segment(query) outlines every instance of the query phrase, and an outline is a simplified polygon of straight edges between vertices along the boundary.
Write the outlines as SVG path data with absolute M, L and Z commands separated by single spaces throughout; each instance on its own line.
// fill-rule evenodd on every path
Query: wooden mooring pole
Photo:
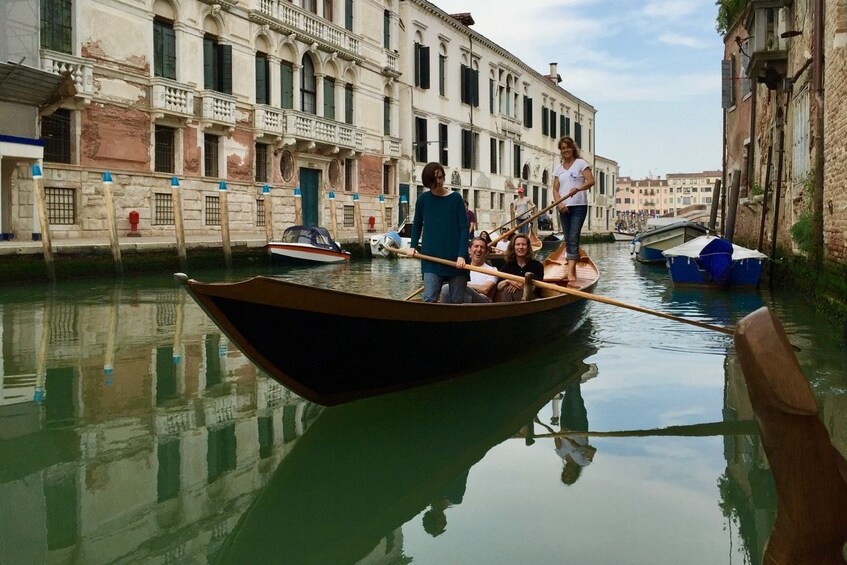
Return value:
M 273 223 L 272 200 L 270 192 L 270 188 L 268 184 L 264 184 L 262 191 L 262 197 L 263 201 L 266 243 L 270 243 L 273 239 Z
M 113 181 L 110 171 L 105 171 L 102 176 L 102 182 L 104 201 L 109 229 L 110 246 L 115 266 L 116 273 L 119 277 L 123 277 L 122 261 L 116 219 L 112 189 Z
M 228 192 L 226 182 L 222 180 L 219 184 L 220 202 L 220 215 L 221 233 L 225 265 L 227 269 L 232 269 L 232 257 L 229 226 L 228 201 Z
M 385 199 L 384 195 L 380 194 L 379 199 L 380 204 L 381 220 L 382 224 L 381 225 L 383 231 L 387 231 L 390 229 L 387 222 L 386 212 Z
M 39 165 L 32 165 L 32 173 L 36 205 L 38 212 L 44 259 L 48 277 L 52 281 L 56 280 L 55 274 L 54 261 L 49 228 L 49 224 L 46 209 L 46 201 L 41 168 Z
M 186 273 L 187 269 L 187 262 L 183 215 L 181 201 L 181 194 L 179 190 L 179 181 L 177 177 L 173 175 L 171 182 L 172 205 L 173 205 L 176 241 L 178 257 L 181 271 Z
M 353 194 L 354 209 L 354 213 L 357 236 L 358 242 L 360 246 L 364 245 L 363 223 L 361 215 L 360 201 L 358 192 Z
M 294 188 L 294 196 L 295 200 L 294 204 L 295 212 L 295 225 L 300 225 L 302 222 L 302 199 L 301 190 L 299 186 Z
M 332 236 L 334 240 L 338 240 L 337 225 L 337 216 L 335 204 L 335 194 L 333 191 L 329 191 L 328 196 L 329 201 L 330 219 L 330 231 Z

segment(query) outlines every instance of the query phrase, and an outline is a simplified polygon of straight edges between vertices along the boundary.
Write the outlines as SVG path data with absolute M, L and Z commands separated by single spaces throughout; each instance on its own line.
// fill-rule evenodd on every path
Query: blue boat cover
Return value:
M 708 272 L 713 282 L 720 286 L 727 285 L 729 282 L 732 265 L 732 260 L 733 248 L 732 243 L 725 239 L 720 238 L 716 238 L 704 246 L 699 255 L 699 261 L 704 270 Z

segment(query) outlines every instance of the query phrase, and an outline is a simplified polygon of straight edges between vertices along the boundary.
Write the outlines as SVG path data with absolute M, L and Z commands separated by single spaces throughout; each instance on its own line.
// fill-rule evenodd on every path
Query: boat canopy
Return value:
M 699 259 L 704 248 L 713 241 L 723 239 L 717 236 L 703 235 L 669 249 L 663 252 L 665 257 L 686 257 Z M 732 260 L 736 261 L 747 259 L 767 259 L 767 255 L 758 251 L 732 244 Z
M 297 225 L 285 229 L 281 239 L 282 243 L 293 243 L 306 244 L 321 248 L 342 251 L 344 250 L 335 242 L 327 229 L 323 227 Z

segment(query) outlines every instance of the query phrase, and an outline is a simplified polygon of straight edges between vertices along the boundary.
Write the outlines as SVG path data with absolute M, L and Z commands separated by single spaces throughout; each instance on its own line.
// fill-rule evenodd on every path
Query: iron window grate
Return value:
M 67 188 L 45 187 L 46 210 L 49 224 L 58 225 L 74 225 L 76 214 L 75 195 L 75 189 Z
M 173 200 L 172 195 L 167 193 L 155 193 L 154 198 L 154 225 L 174 225 L 175 223 Z
M 220 198 L 217 196 L 205 196 L 205 225 L 221 225 Z

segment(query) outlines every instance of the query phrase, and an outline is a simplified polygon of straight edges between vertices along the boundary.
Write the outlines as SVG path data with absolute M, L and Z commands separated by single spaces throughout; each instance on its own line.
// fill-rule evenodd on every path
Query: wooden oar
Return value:
M 510 236 L 519 228 L 533 221 L 566 199 L 566 197 L 562 197 L 541 210 L 535 214 L 499 236 L 493 239 L 490 245 L 493 246 L 499 241 Z M 509 224 L 511 220 L 510 221 L 492 231 L 496 231 Z
M 413 292 L 404 298 L 405 302 L 411 299 L 424 290 L 423 286 L 417 289 Z
M 734 335 L 734 330 L 676 316 L 663 312 L 642 307 L 599 295 L 540 281 L 533 281 L 534 286 L 563 294 L 567 294 L 593 301 L 620 307 L 663 318 L 730 335 Z M 455 267 L 456 262 L 422 254 L 416 252 L 414 257 L 418 259 Z M 497 273 L 498 278 L 524 283 L 524 277 L 508 274 L 501 271 Z M 490 270 L 466 264 L 463 269 L 490 275 Z M 406 254 L 406 250 L 401 250 L 390 247 L 385 248 L 392 252 Z

